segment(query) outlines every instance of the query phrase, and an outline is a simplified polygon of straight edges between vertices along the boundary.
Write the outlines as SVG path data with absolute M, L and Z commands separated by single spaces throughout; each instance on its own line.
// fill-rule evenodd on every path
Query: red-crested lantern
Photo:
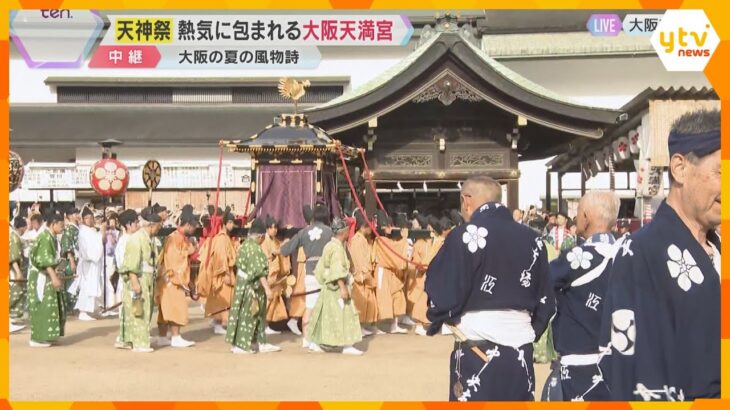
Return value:
M 93 188 L 100 195 L 106 197 L 111 197 L 123 194 L 126 190 L 129 183 L 129 172 L 127 167 L 120 161 L 115 158 L 103 158 L 92 166 L 90 173 L 90 181 Z
M 20 187 L 24 176 L 24 165 L 22 160 L 20 156 L 16 153 L 12 151 L 9 151 L 9 193 Z

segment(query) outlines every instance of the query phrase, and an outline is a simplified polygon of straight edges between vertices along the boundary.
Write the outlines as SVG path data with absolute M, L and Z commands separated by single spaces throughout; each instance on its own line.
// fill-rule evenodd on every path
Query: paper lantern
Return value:
M 629 145 L 629 150 L 631 154 L 639 154 L 640 148 L 638 144 L 639 138 L 640 126 L 639 129 L 629 131 L 628 135 Z
M 630 142 L 626 136 L 622 136 L 615 141 L 618 160 L 621 161 L 628 159 L 630 156 L 630 146 L 629 148 Z
M 95 163 L 92 167 L 90 173 L 90 181 L 93 188 L 96 192 L 103 196 L 116 196 L 125 192 L 129 182 L 129 172 L 126 166 L 121 162 L 113 158 L 105 158 Z
M 612 154 L 614 162 L 614 163 L 618 163 L 622 160 L 619 155 L 619 142 L 618 140 L 614 140 L 611 145 L 612 150 Z
M 20 187 L 24 176 L 24 165 L 22 160 L 20 156 L 16 153 L 12 151 L 9 151 L 9 193 Z

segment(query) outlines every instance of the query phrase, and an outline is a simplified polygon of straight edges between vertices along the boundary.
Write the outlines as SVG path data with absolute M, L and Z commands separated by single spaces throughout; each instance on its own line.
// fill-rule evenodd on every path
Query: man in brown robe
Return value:
M 407 333 L 407 330 L 398 326 L 399 317 L 406 314 L 406 301 L 404 288 L 405 274 L 407 263 L 406 259 L 408 244 L 407 237 L 408 229 L 402 229 L 400 239 L 393 239 L 389 238 L 393 230 L 392 224 L 387 216 L 382 212 L 378 212 L 378 226 L 382 228 L 384 235 L 377 238 L 374 247 L 376 266 L 375 274 L 376 288 L 376 296 L 378 308 L 378 320 L 383 321 L 387 320 L 391 322 L 389 333 L 400 334 Z
M 157 321 L 159 331 L 158 346 L 170 345 L 177 348 L 192 347 L 196 342 L 185 340 L 180 333 L 181 327 L 188 325 L 188 305 L 186 293 L 189 293 L 190 271 L 189 257 L 196 250 L 187 237 L 193 234 L 197 225 L 197 217 L 191 213 L 181 215 L 179 227 L 165 239 L 159 261 L 157 282 L 155 288 L 155 302 L 158 306 L 158 317 Z M 168 329 L 172 334 L 172 339 L 167 338 Z
M 281 244 L 277 237 L 278 231 L 278 226 L 277 222 L 274 218 L 267 215 L 266 220 L 267 231 L 263 242 L 261 246 L 267 258 L 269 266 L 267 279 L 270 287 L 273 293 L 273 299 L 267 303 L 267 312 L 266 316 L 267 324 L 286 320 L 288 316 L 283 296 L 283 293 L 286 288 L 286 279 L 291 272 L 291 265 L 289 257 L 283 257 L 280 252 Z M 265 332 L 270 335 L 275 334 L 279 334 L 280 332 L 272 329 L 267 325 Z
M 422 325 L 428 323 L 425 317 L 425 309 L 421 312 L 421 299 L 427 299 L 424 288 L 425 286 L 425 269 L 416 265 L 423 265 L 431 243 L 433 239 L 433 230 L 426 216 L 422 215 L 418 215 L 414 221 L 414 227 L 418 226 L 418 229 L 427 230 L 431 233 L 430 237 L 415 239 L 411 256 L 411 260 L 414 265 L 409 265 L 407 270 L 408 284 L 406 291 L 407 307 L 407 315 L 416 322 L 416 333 L 425 335 L 425 330 Z
M 368 336 L 378 331 L 374 326 L 378 319 L 378 307 L 376 295 L 376 281 L 374 275 L 374 256 L 372 234 L 372 230 L 360 211 L 355 214 L 357 226 L 357 231 L 349 242 L 349 251 L 352 262 L 351 266 L 353 281 L 351 293 L 353 302 L 358 313 L 363 335 Z
M 293 268 L 296 276 L 296 282 L 291 293 L 301 296 L 294 296 L 289 299 L 289 304 L 288 311 L 290 319 L 288 325 L 291 331 L 296 334 L 295 330 L 300 333 L 298 326 L 298 319 L 303 318 L 306 308 L 305 297 L 303 294 L 305 293 L 306 259 L 304 248 L 301 246 L 297 249 L 296 264 Z M 308 226 L 313 222 L 313 209 L 308 205 L 303 206 L 303 213 L 304 219 Z
M 426 336 L 426 329 L 430 323 L 426 315 L 428 304 L 428 296 L 425 291 L 425 283 L 427 267 L 436 255 L 442 246 L 451 223 L 447 218 L 439 219 L 431 217 L 422 222 L 422 226 L 426 226 L 431 233 L 431 237 L 425 240 L 419 240 L 414 247 L 413 261 L 426 267 L 417 269 L 413 268 L 415 275 L 412 286 L 409 288 L 408 299 L 411 311 L 411 316 L 417 323 L 415 331 L 417 335 Z
M 231 305 L 231 301 L 235 285 L 235 274 L 236 252 L 232 241 L 229 235 L 235 226 L 235 218 L 229 211 L 223 215 L 223 227 L 216 235 L 206 240 L 201 247 L 199 254 L 200 265 L 196 288 L 199 295 L 206 298 L 205 305 L 205 317 L 213 316 L 213 334 L 226 335 L 225 325 L 228 321 L 228 309 Z

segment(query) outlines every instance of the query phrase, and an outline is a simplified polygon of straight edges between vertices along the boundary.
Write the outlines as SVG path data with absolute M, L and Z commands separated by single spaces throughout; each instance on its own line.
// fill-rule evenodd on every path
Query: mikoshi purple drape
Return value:
M 278 221 L 280 226 L 291 225 L 295 227 L 302 227 L 307 226 L 301 211 L 304 205 L 314 206 L 315 197 L 316 170 L 314 165 L 290 165 L 262 164 L 257 170 L 257 183 L 256 202 L 258 209 L 256 217 L 264 217 L 269 214 Z
M 322 172 L 322 196 L 328 205 L 331 217 L 342 217 L 342 210 L 338 199 L 336 183 L 335 168 L 333 167 L 325 167 Z

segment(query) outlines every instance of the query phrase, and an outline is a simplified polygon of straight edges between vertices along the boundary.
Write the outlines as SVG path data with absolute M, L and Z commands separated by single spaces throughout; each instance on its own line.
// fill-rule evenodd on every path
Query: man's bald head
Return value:
M 577 234 L 587 238 L 597 233 L 605 233 L 610 232 L 616 223 L 620 206 L 620 201 L 614 192 L 608 191 L 589 191 L 581 198 L 578 208 L 578 215 L 576 216 Z
M 462 198 L 462 204 L 461 211 L 465 221 L 468 221 L 476 208 L 487 202 L 501 202 L 502 196 L 502 189 L 498 182 L 487 176 L 474 176 L 466 180 L 462 186 L 461 194 Z
M 466 180 L 462 188 L 462 193 L 470 195 L 477 200 L 481 201 L 481 204 L 488 202 L 501 202 L 502 191 L 501 187 L 497 181 L 487 176 L 475 176 Z

